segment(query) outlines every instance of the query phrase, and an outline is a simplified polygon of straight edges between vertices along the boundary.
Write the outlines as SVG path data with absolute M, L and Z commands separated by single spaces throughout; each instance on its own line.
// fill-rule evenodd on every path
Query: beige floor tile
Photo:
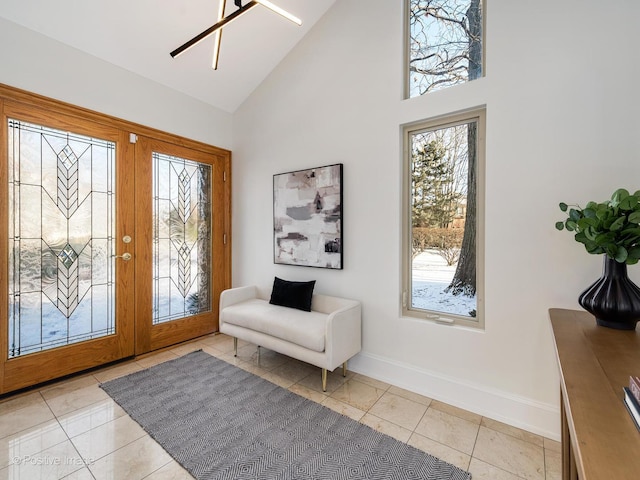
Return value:
M 23 459 L 31 456 L 58 444 L 68 440 L 67 436 L 56 420 L 54 419 L 13 434 L 0 439 L 0 468 L 6 467 L 13 463 L 18 463 L 18 459 Z
M 204 343 L 202 348 L 204 352 L 212 356 L 219 358 L 220 358 L 229 354 L 228 353 L 218 350 L 213 347 L 206 345 L 205 346 Z
M 0 479 L 60 479 L 72 473 L 85 467 L 82 459 L 69 440 L 67 440 L 31 456 L 16 459 L 11 465 L 0 470 Z
M 258 354 L 257 347 L 253 347 L 255 348 L 254 352 L 251 357 L 251 360 L 257 365 L 266 369 L 272 370 L 277 367 L 282 365 L 291 359 L 291 358 L 273 351 L 261 347 L 259 355 Z M 248 346 L 247 349 L 249 349 L 253 346 Z
M 398 440 L 406 443 L 409 439 L 412 433 L 411 431 L 388 421 L 380 418 L 369 413 L 367 413 L 362 418 L 360 422 L 370 427 L 375 430 L 385 434 Z
M 561 453 L 561 443 L 557 441 L 549 439 L 550 438 L 543 438 L 543 445 L 545 449 L 545 450 L 549 450 L 554 452 Z
M 193 479 L 189 472 L 183 468 L 180 464 L 174 461 L 172 461 L 167 464 L 161 468 L 152 473 L 147 477 L 145 477 L 145 480 L 189 480 Z
M 217 350 L 226 353 L 233 352 L 233 338 L 226 335 L 215 335 L 213 336 L 204 338 L 199 340 L 199 342 L 205 345 L 212 347 Z M 238 342 L 239 349 L 242 346 L 248 345 L 248 343 L 240 340 Z
M 54 415 L 50 409 L 46 404 L 34 403 L 25 407 L 0 416 L 0 436 L 5 437 L 55 419 Z
M 92 429 L 71 439 L 77 450 L 88 463 L 92 463 L 107 455 L 112 453 L 124 446 L 146 435 L 143 429 L 133 420 L 128 416 L 123 416 L 114 420 Z
M 542 436 L 534 434 L 492 419 L 483 416 L 482 421 L 482 425 L 493 430 L 500 432 L 542 447 L 544 443 Z
M 468 470 L 472 475 L 472 480 L 521 480 L 521 477 L 484 462 L 476 458 L 472 458 Z
M 62 396 L 74 391 L 82 389 L 91 386 L 97 385 L 99 382 L 90 373 L 79 377 L 75 377 L 70 379 L 61 381 L 40 389 L 41 394 L 45 400 L 49 400 L 58 396 Z
M 428 407 L 423 404 L 415 402 L 387 391 L 382 396 L 369 410 L 369 413 L 412 431 L 416 428 Z
M 335 390 L 330 396 L 338 400 L 353 406 L 361 410 L 368 411 L 378 400 L 384 393 L 386 389 L 378 388 L 362 382 L 353 379 L 348 381 Z
M 273 373 L 274 372 L 267 371 L 260 375 L 262 378 L 283 388 L 288 388 L 294 384 L 295 382 L 290 379 L 282 377 Z
M 346 383 L 352 374 L 347 373 L 347 377 L 342 377 L 342 369 L 338 368 L 333 372 L 328 372 L 327 376 L 326 391 L 325 393 L 330 394 Z M 313 372 L 299 381 L 298 383 L 318 392 L 322 392 L 322 374 L 320 368 L 316 368 Z
M 87 467 L 80 468 L 82 469 L 76 471 L 69 475 L 64 477 L 64 480 L 94 480 L 94 478 L 90 471 Z
M 145 369 L 158 364 L 163 363 L 167 361 L 176 359 L 179 356 L 169 351 L 164 351 L 156 353 L 147 355 L 136 359 L 136 362 Z
M 464 470 L 468 470 L 469 463 L 471 458 L 470 456 L 459 451 L 416 433 L 413 433 L 407 443 L 412 446 L 444 461 Z M 472 480 L 476 480 L 474 476 Z
M 216 357 L 232 365 L 240 367 L 241 365 L 246 364 L 252 365 L 258 367 L 254 362 L 247 358 L 243 359 L 240 357 L 236 357 L 231 353 L 224 353 L 219 355 Z M 262 369 L 262 371 L 269 371 L 266 369 Z
M 318 403 L 323 403 L 327 397 L 327 395 L 317 391 L 309 388 L 298 383 L 299 384 L 294 384 L 287 388 L 290 390 L 290 391 L 308 399 L 314 401 Z
M 45 401 L 39 391 L 35 391 L 27 393 L 15 395 L 0 401 L 0 415 L 8 414 L 14 411 L 37 404 L 46 405 Z
M 354 374 L 353 379 L 374 387 L 381 390 L 385 391 L 389 389 L 391 385 L 389 384 L 372 378 L 361 374 Z
M 59 423 L 70 439 L 94 428 L 98 427 L 127 414 L 119 405 L 109 398 L 80 409 L 74 411 L 68 414 L 58 417 Z
M 262 376 L 270 373 L 270 371 L 257 365 L 253 363 L 235 359 L 234 360 L 232 356 L 222 359 L 226 361 L 229 359 L 233 359 L 230 363 L 246 371 L 258 376 Z
M 545 480 L 561 480 L 562 474 L 562 466 L 561 453 L 550 450 L 545 450 Z
M 387 391 L 394 394 L 413 401 L 421 404 L 427 406 L 429 406 L 432 401 L 432 399 L 414 392 L 400 388 L 401 387 L 391 386 Z
M 71 412 L 98 402 L 110 399 L 107 393 L 102 390 L 97 383 L 89 386 L 71 391 L 63 395 L 57 395 L 51 398 L 45 397 L 47 404 L 56 416 L 60 417 Z
M 445 413 L 459 417 L 476 424 L 480 425 L 482 420 L 482 416 L 454 406 L 445 403 L 440 401 L 435 400 L 431 403 L 430 407 L 436 409 Z
M 529 480 L 545 480 L 545 470 L 543 448 L 534 444 L 494 430 L 481 425 L 473 455 L 473 457 Z
M 289 380 L 293 383 L 297 383 L 304 378 L 312 374 L 316 374 L 320 375 L 320 370 L 316 367 L 310 365 L 296 360 L 290 360 L 270 371 L 274 374 Z
M 171 348 L 170 351 L 176 355 L 182 356 L 195 351 L 202 350 L 205 345 L 199 341 L 194 341 L 184 344 L 180 345 L 176 347 Z
M 443 444 L 467 454 L 472 454 L 478 431 L 479 425 L 469 421 L 433 408 L 429 407 L 416 429 L 415 432 Z
M 335 399 L 331 397 L 328 397 L 321 403 L 325 406 L 331 409 L 356 421 L 360 421 L 366 412 L 357 408 Z
M 173 460 L 162 448 L 159 444 L 152 440 L 149 436 L 145 435 L 114 452 L 94 462 L 89 464 L 89 468 L 94 476 L 96 480 L 110 480 L 117 479 L 138 480 L 146 477 L 171 461 Z
M 94 372 L 93 375 L 98 382 L 103 383 L 116 378 L 119 378 L 143 369 L 141 365 L 134 361 L 131 361 L 126 363 L 120 364 Z

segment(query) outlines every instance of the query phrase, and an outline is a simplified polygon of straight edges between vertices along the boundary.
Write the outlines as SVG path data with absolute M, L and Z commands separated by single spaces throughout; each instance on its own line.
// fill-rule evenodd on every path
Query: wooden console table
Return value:
M 561 380 L 562 480 L 623 480 L 640 479 L 640 435 L 623 402 L 623 387 L 628 385 L 629 375 L 640 375 L 640 331 L 621 331 L 597 326 L 594 317 L 587 312 L 562 309 L 550 309 L 549 313 L 553 330 Z

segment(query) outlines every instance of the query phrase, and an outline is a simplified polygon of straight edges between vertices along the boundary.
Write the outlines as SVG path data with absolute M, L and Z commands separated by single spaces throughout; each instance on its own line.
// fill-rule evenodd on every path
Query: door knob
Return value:
M 127 261 L 131 260 L 132 256 L 132 254 L 128 252 L 126 252 L 121 255 L 115 255 L 112 257 L 117 258 L 121 258 L 125 261 Z

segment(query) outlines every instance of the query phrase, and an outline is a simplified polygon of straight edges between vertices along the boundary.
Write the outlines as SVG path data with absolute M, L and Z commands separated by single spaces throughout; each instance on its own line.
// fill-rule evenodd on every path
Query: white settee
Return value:
M 313 293 L 310 312 L 269 304 L 271 289 L 254 286 L 247 286 L 229 289 L 222 292 L 220 302 L 219 328 L 221 332 L 234 338 L 234 354 L 237 355 L 237 340 L 240 339 L 269 349 L 316 366 L 322 369 L 322 389 L 326 391 L 327 371 L 334 371 L 339 365 L 343 365 L 343 375 L 346 375 L 346 362 L 361 350 L 361 305 L 358 301 Z

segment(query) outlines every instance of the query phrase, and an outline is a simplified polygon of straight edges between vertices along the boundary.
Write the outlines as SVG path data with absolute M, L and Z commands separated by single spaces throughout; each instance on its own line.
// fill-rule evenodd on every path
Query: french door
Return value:
M 229 152 L 100 115 L 16 92 L 25 102 L 0 97 L 2 111 L 0 167 L 0 321 L 0 393 L 8 392 L 200 336 L 218 330 L 218 297 L 230 282 L 230 249 L 228 244 L 230 188 L 226 180 L 229 164 Z
M 143 353 L 190 339 L 217 330 L 217 316 L 220 292 L 229 285 L 229 279 L 225 276 L 226 222 L 225 179 L 227 166 L 223 157 L 154 139 L 139 136 L 135 144 L 136 168 L 136 234 L 139 239 L 135 248 L 137 278 L 143 277 L 145 281 L 136 281 L 136 353 Z

